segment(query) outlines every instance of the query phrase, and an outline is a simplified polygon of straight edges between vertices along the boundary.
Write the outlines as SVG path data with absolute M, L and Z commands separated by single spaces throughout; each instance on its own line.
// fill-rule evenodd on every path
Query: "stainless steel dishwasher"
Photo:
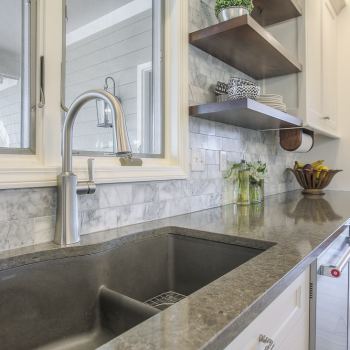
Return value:
M 310 350 L 350 350 L 349 327 L 349 265 L 350 255 L 349 226 L 344 226 L 343 231 L 337 238 L 318 258 L 312 265 L 311 270 L 310 301 Z

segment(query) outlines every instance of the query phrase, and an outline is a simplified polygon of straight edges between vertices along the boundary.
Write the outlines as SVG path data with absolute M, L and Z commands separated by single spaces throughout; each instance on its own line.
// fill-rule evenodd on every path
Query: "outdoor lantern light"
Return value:
M 97 125 L 98 127 L 107 128 L 112 128 L 113 126 L 111 109 L 110 108 L 106 102 L 102 100 L 96 100 L 97 118 Z M 109 81 L 111 81 L 113 90 L 112 92 L 113 96 L 116 96 L 116 85 L 115 80 L 111 77 L 110 76 L 105 79 L 104 91 L 111 92 L 108 85 Z

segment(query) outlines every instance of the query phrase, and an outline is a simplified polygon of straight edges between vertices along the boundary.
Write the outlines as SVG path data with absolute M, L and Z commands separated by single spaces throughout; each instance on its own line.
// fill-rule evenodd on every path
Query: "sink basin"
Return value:
M 164 233 L 164 229 L 160 232 L 153 232 L 139 234 L 117 241 L 113 248 L 94 254 L 56 259 L 36 263 L 0 272 L 0 338 L 1 350 L 28 350 L 32 349 L 49 350 L 85 350 L 94 349 L 131 328 L 192 293 L 264 251 L 260 249 L 234 245 L 235 240 L 231 237 L 205 233 L 205 239 L 199 238 L 202 234 L 178 229 L 174 232 Z

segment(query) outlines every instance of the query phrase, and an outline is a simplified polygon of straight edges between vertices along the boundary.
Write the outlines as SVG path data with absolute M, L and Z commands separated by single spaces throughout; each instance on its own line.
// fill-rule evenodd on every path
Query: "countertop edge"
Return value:
M 223 350 L 240 335 L 242 331 L 246 328 L 279 296 L 287 289 L 289 285 L 297 279 L 317 258 L 344 230 L 348 225 L 346 225 L 348 218 L 342 225 L 331 234 L 318 246 L 298 264 L 279 280 L 253 303 L 247 307 L 244 311 L 227 325 L 221 332 L 216 335 L 200 349 L 207 350 L 217 350 L 219 345 Z

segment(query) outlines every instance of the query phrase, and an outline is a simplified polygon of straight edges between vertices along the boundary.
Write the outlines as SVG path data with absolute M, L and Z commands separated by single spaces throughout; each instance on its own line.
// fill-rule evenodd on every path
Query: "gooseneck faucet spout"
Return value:
M 72 171 L 72 154 L 73 132 L 74 123 L 77 115 L 82 106 L 91 100 L 100 99 L 104 101 L 110 108 L 113 121 L 113 127 L 115 142 L 115 148 L 114 152 L 118 155 L 131 155 L 131 150 L 125 120 L 124 114 L 121 103 L 115 96 L 104 90 L 92 90 L 84 93 L 77 98 L 72 104 L 69 109 L 64 123 L 62 135 L 62 172 L 58 177 L 58 200 L 56 222 L 56 229 L 54 242 L 61 245 L 69 245 L 80 241 L 77 198 L 77 194 L 91 194 L 95 192 L 96 188 L 93 171 L 93 160 L 90 159 L 88 163 L 89 171 L 89 181 L 77 182 L 77 177 Z

